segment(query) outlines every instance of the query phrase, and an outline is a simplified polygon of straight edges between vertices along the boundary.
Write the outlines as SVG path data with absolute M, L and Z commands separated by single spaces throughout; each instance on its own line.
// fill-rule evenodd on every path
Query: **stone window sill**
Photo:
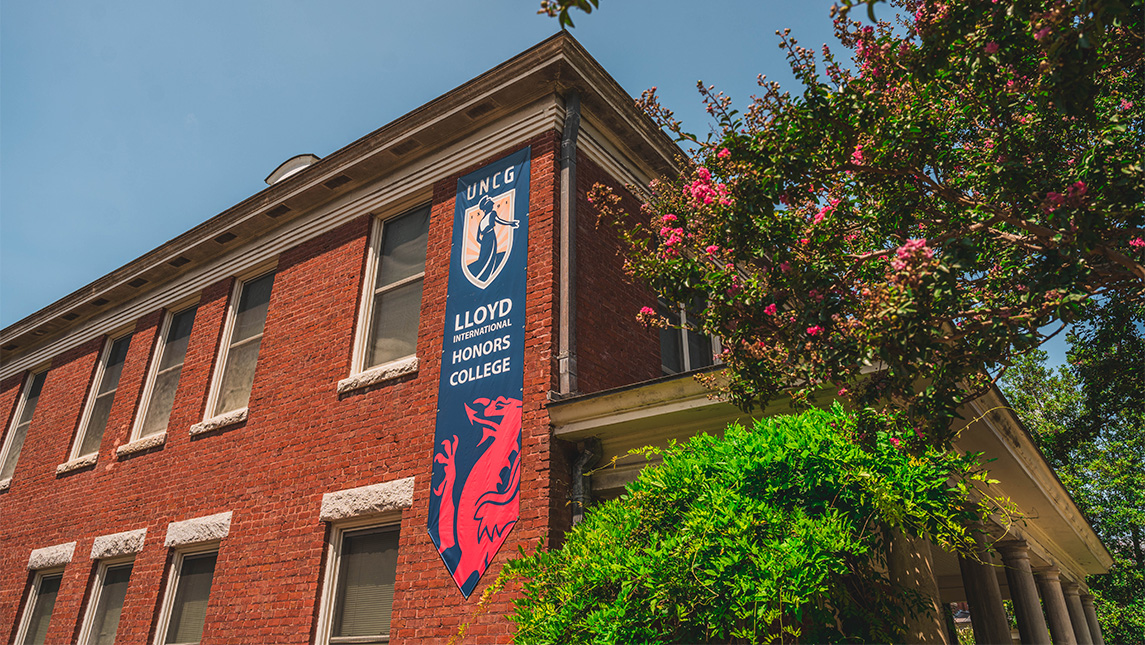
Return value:
M 11 477 L 0 480 L 0 492 L 5 491 L 9 489 L 12 481 Z
M 237 410 L 230 411 L 205 420 L 190 427 L 190 434 L 193 436 L 209 432 L 245 421 L 248 417 L 248 408 L 244 407 Z
M 87 467 L 94 465 L 97 461 L 98 453 L 92 453 L 92 454 L 74 459 L 58 465 L 56 469 L 56 474 L 60 475 Z
M 116 456 L 119 458 L 144 451 L 164 445 L 167 437 L 166 432 L 163 432 L 141 438 L 120 446 L 116 450 Z
M 377 366 L 339 381 L 337 385 L 337 392 L 341 394 L 398 378 L 418 372 L 419 362 L 417 356 L 411 356 Z

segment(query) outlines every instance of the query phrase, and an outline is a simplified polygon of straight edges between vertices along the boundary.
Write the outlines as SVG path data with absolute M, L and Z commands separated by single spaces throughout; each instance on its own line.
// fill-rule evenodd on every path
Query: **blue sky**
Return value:
M 535 14 L 536 0 L 443 0 L 438 2 L 249 0 L 177 2 L 112 1 L 102 2 L 0 0 L 0 328 L 14 323 L 264 188 L 263 178 L 285 159 L 306 151 L 323 157 L 557 32 L 557 21 Z M 761 73 L 786 85 L 792 82 L 774 31 L 789 26 L 802 44 L 814 47 L 832 41 L 829 0 L 667 1 L 606 0 L 592 16 L 577 14 L 573 33 L 632 96 L 657 85 L 663 101 L 696 133 L 710 128 L 694 88 L 698 78 L 747 103 Z

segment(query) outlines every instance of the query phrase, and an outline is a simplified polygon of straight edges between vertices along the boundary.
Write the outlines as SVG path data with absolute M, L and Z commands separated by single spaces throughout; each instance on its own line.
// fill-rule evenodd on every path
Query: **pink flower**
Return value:
M 911 261 L 916 258 L 923 259 L 929 259 L 933 257 L 933 249 L 927 246 L 925 237 L 917 239 L 910 239 L 903 245 L 896 250 L 896 258 L 889 261 L 891 266 L 896 271 L 901 271 L 908 267 Z
M 723 148 L 717 153 L 717 157 L 722 159 L 730 156 L 730 152 L 727 148 Z
M 789 272 L 791 267 L 789 263 L 785 261 L 780 263 L 779 267 L 782 272 L 785 273 Z
M 701 180 L 706 183 L 711 181 L 711 175 L 709 170 L 704 167 L 700 167 L 697 171 L 697 174 L 700 179 Z
M 640 311 L 640 315 L 647 316 L 651 316 L 656 315 L 656 312 L 651 308 L 647 306 L 643 306 Z
M 1123 98 L 1120 102 L 1120 109 L 1127 110 L 1133 107 L 1134 103 Z
M 805 245 L 809 244 L 810 242 L 811 241 L 807 238 L 801 238 L 800 240 L 800 244 Z
M 811 336 L 816 336 L 820 335 L 823 331 L 822 327 L 818 325 L 814 325 L 806 329 L 806 333 Z
M 666 224 L 672 222 L 677 221 L 678 217 L 674 214 L 665 214 L 661 220 Z
M 898 438 L 894 437 L 890 437 L 890 442 L 893 446 L 893 447 L 897 449 L 901 449 L 901 442 Z
M 768 305 L 768 306 L 764 308 L 764 313 L 768 315 L 773 316 L 777 313 L 777 305 L 773 303 Z
M 992 54 L 996 53 L 999 49 L 998 43 L 994 42 L 990 42 L 985 46 L 984 51 L 988 54 Z
M 709 245 L 705 250 L 709 255 L 713 255 L 719 251 L 719 247 L 716 245 Z
M 1044 38 L 1051 32 L 1051 28 L 1048 26 L 1037 31 L 1034 35 L 1035 39 L 1040 41 Z
M 845 387 L 838 390 L 838 396 L 843 397 L 841 396 L 846 396 L 849 392 L 847 388 L 846 389 Z
M 860 165 L 864 162 L 863 151 L 863 146 L 860 144 L 855 147 L 850 160 L 856 165 Z
M 1141 237 L 1137 237 L 1129 241 L 1129 245 L 1137 249 L 1145 248 L 1145 241 Z

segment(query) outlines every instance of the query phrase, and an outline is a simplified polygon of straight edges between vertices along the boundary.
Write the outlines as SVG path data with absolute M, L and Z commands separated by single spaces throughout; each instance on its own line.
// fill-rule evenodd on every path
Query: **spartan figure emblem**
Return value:
M 483 196 L 477 205 L 466 210 L 464 244 L 462 252 L 462 267 L 465 277 L 475 286 L 483 290 L 495 280 L 504 266 L 512 250 L 515 230 L 521 223 L 514 219 L 514 189 L 493 197 Z

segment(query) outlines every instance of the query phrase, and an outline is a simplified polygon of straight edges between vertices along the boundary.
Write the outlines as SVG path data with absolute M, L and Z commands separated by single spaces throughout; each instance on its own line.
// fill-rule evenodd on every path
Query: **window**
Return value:
M 148 437 L 165 431 L 167 426 L 186 353 L 197 307 L 192 307 L 177 313 L 167 313 L 161 333 L 160 343 L 155 355 L 144 393 L 144 404 L 139 413 L 135 433 L 132 440 Z
M 396 575 L 399 531 L 397 526 L 375 527 L 359 529 L 335 529 L 332 539 L 332 546 L 321 615 L 318 642 L 322 644 L 353 643 L 388 643 L 389 639 L 392 606 Z
M 674 374 L 698 369 L 712 365 L 714 361 L 713 354 L 719 351 L 719 343 L 717 339 L 687 327 L 698 322 L 698 318 L 695 312 L 703 309 L 704 303 L 702 299 L 695 300 L 688 308 L 682 305 L 670 304 L 661 297 L 659 303 L 660 314 L 675 326 L 680 324 L 681 328 L 660 329 L 662 369 L 665 374 Z
M 232 305 L 226 338 L 218 363 L 221 367 L 216 376 L 212 399 L 207 409 L 209 417 L 244 408 L 248 404 L 255 373 L 258 355 L 265 324 L 275 273 L 271 272 L 238 284 L 237 297 Z
M 37 403 L 47 375 L 47 370 L 36 374 L 29 375 L 24 391 L 23 398 L 17 409 L 9 432 L 0 451 L 0 481 L 8 479 L 12 477 L 31 423 Z
M 116 563 L 100 563 L 83 629 L 79 641 L 86 645 L 114 645 L 118 625 L 132 570 L 133 563 L 120 561 Z
M 157 633 L 158 643 L 165 645 L 191 645 L 199 642 L 202 636 L 210 592 L 217 559 L 217 550 L 201 551 L 191 552 L 178 552 L 175 557 L 162 615 Z
M 62 570 L 36 572 L 32 587 L 21 624 L 15 642 L 21 645 L 41 645 L 45 642 L 50 620 L 61 583 L 63 574 Z
M 109 340 L 96 375 L 96 386 L 92 391 L 81 425 L 82 430 L 78 434 L 71 458 L 74 459 L 98 453 L 110 413 L 132 336 L 128 335 L 117 339 Z
M 366 277 L 367 290 L 360 315 L 358 348 L 355 354 L 355 371 L 361 371 L 415 354 L 425 267 L 430 206 L 426 205 L 397 217 L 375 223 L 370 263 Z

